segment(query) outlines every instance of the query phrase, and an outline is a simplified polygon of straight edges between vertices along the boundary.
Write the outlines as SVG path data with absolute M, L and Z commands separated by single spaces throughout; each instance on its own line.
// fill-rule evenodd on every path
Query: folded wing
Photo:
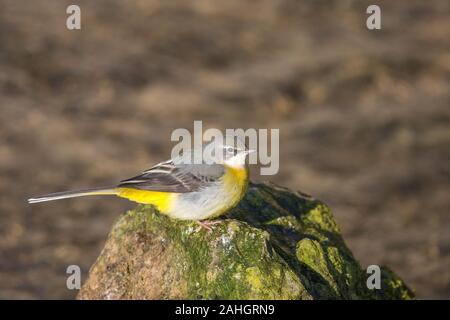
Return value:
M 121 181 L 118 186 L 124 188 L 131 188 L 143 190 L 180 193 L 195 192 L 207 187 L 222 175 L 223 169 L 215 165 L 211 166 L 202 164 L 203 165 L 186 165 L 176 164 L 170 160 L 156 165 L 148 170 L 137 176 Z

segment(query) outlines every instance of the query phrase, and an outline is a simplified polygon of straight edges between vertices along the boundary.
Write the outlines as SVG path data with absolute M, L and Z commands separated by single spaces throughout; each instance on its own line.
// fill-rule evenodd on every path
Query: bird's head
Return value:
M 246 159 L 247 155 L 255 151 L 255 150 L 244 149 L 227 145 L 222 146 L 223 158 L 223 163 L 228 166 L 230 167 L 237 168 L 241 168 L 245 166 L 246 164 Z
M 230 141 L 230 139 L 226 139 L 224 142 L 215 140 L 216 141 L 212 141 L 208 144 L 211 149 L 212 153 L 211 153 L 214 163 L 227 165 L 227 166 L 235 168 L 242 168 L 246 166 L 246 161 L 247 155 L 255 151 L 247 148 L 243 142 L 236 138 Z

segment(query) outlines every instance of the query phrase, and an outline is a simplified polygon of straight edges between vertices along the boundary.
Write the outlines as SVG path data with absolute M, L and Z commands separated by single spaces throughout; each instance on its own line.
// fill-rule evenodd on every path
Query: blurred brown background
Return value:
M 66 289 L 66 267 L 71 264 L 81 265 L 84 277 L 98 255 L 113 223 L 123 211 L 135 205 L 116 198 L 86 198 L 28 206 L 24 200 L 33 195 L 83 187 L 108 185 L 130 176 L 168 157 L 171 149 L 170 134 L 176 128 L 192 128 L 194 120 L 203 120 L 206 127 L 231 128 L 280 128 L 280 173 L 272 177 L 256 177 L 309 193 L 327 202 L 332 208 L 349 246 L 362 264 L 388 264 L 415 289 L 419 298 L 450 298 L 450 166 L 450 1 L 306 1 L 284 0 L 248 1 L 241 0 L 161 1 L 48 1 L 0 0 L 0 298 L 73 298 L 77 292 Z M 82 27 L 81 31 L 67 31 L 66 26 L 66 6 L 73 3 L 81 5 Z M 368 4 L 379 4 L 382 9 L 382 31 L 368 31 L 365 25 Z

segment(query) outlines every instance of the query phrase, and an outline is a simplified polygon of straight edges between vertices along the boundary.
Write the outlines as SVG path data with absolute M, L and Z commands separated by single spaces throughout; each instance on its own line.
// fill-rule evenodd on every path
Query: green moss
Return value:
M 316 227 L 320 230 L 326 231 L 332 233 L 339 234 L 340 231 L 333 217 L 329 208 L 323 204 L 319 204 L 308 212 L 304 217 L 305 223 L 310 224 Z
M 333 290 L 332 295 L 338 297 L 339 293 L 338 287 L 335 280 L 328 267 L 328 263 L 326 255 L 324 251 L 319 242 L 309 239 L 302 239 L 297 245 L 297 257 L 300 262 L 304 264 L 313 271 L 320 275 L 324 279 L 331 290 Z

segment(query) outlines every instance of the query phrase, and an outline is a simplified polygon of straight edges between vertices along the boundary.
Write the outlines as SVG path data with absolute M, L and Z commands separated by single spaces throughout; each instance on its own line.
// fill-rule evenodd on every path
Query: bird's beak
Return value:
M 257 151 L 253 149 L 250 149 L 245 151 L 247 155 L 248 154 L 250 154 Z

